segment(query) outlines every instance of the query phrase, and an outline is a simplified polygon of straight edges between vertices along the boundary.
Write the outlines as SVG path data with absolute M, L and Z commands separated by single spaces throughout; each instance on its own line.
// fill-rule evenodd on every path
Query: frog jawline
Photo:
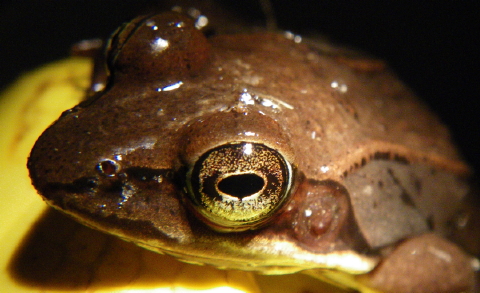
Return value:
M 174 257 L 178 260 L 186 263 L 198 265 L 211 265 L 219 269 L 230 270 L 228 269 L 251 271 L 267 275 L 279 275 L 297 273 L 306 270 L 317 270 L 332 269 L 342 271 L 351 274 L 364 274 L 369 272 L 374 269 L 381 259 L 377 256 L 371 256 L 363 255 L 351 250 L 334 251 L 326 254 L 315 254 L 300 250 L 288 242 L 278 242 L 278 245 L 288 252 L 283 254 L 283 258 L 275 258 L 270 261 L 265 259 L 253 259 L 248 261 L 233 261 L 226 267 L 225 260 L 207 257 L 196 254 L 187 254 L 164 249 L 159 249 L 155 244 L 137 243 L 137 245 L 149 250 L 159 253 L 166 254 Z M 291 262 L 293 258 L 296 262 Z

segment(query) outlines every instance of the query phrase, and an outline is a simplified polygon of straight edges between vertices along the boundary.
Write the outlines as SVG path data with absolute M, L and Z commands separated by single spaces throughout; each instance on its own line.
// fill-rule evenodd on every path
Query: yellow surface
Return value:
M 190 265 L 179 262 L 171 257 L 156 254 L 79 224 L 46 206 L 31 185 L 26 167 L 26 160 L 34 142 L 43 130 L 58 117 L 62 111 L 75 105 L 80 101 L 89 82 L 91 64 L 88 59 L 72 58 L 51 64 L 23 76 L 13 85 L 0 95 L 0 286 L 0 292 L 52 292 L 71 291 L 84 292 L 221 292 L 273 292 L 278 293 L 311 292 L 340 292 L 332 287 L 305 275 L 273 276 L 258 276 L 248 272 L 218 270 L 211 267 Z

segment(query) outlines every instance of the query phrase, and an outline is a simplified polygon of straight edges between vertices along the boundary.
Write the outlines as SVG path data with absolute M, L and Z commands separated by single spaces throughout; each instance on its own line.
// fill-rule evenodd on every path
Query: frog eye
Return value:
M 242 142 L 242 143 L 229 144 L 217 147 L 203 154 L 187 174 L 187 186 L 189 193 L 189 199 L 194 209 L 206 223 L 216 230 L 225 232 L 234 231 L 240 231 L 257 228 L 269 220 L 272 214 L 279 210 L 288 196 L 292 183 L 292 170 L 291 166 L 280 153 L 262 144 Z
M 207 39 L 200 30 L 196 28 L 194 20 L 187 16 L 176 12 L 168 12 L 157 15 L 138 17 L 118 29 L 112 36 L 107 47 L 107 57 L 111 74 L 116 78 L 126 77 L 130 80 L 143 81 L 159 80 L 167 78 L 174 79 L 193 74 L 205 65 L 209 55 L 209 45 Z

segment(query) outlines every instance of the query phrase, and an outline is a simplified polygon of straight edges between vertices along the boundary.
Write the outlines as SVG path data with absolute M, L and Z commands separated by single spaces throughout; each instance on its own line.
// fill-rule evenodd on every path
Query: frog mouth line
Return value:
M 138 245 L 150 250 L 167 254 L 187 263 L 201 265 L 211 265 L 221 269 L 228 269 L 254 271 L 259 273 L 272 275 L 296 273 L 305 270 L 317 270 L 334 269 L 346 272 L 352 274 L 364 274 L 372 271 L 381 259 L 377 256 L 367 256 L 361 255 L 353 251 L 338 251 L 322 255 L 309 253 L 300 250 L 289 242 L 279 242 L 275 243 L 277 248 L 282 247 L 283 254 L 278 254 L 270 260 L 263 258 L 235 258 L 231 256 L 223 258 L 213 257 L 204 254 L 186 253 L 165 249 L 160 249 L 154 244 L 136 243 Z M 266 252 L 262 247 L 256 247 L 255 250 L 263 254 Z

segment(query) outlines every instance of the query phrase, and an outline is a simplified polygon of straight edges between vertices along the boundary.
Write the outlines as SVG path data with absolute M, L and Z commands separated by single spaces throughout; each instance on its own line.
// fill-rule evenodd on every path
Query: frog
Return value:
M 258 30 L 241 33 L 208 34 L 203 31 L 207 18 L 203 15 L 192 17 L 177 10 L 140 16 L 123 25 L 113 33 L 95 67 L 91 89 L 80 104 L 66 111 L 39 137 L 32 150 L 27 164 L 33 184 L 47 204 L 86 225 L 159 253 L 167 254 L 189 263 L 269 274 L 287 274 L 301 272 L 334 282 L 336 272 L 357 275 L 357 282 L 384 292 L 462 292 L 475 290 L 475 273 L 480 267 L 479 262 L 467 248 L 470 237 L 454 237 L 469 232 L 474 222 L 468 201 L 472 193 L 469 182 L 471 171 L 453 144 L 447 128 L 383 62 L 333 45 L 306 40 L 295 34 Z

